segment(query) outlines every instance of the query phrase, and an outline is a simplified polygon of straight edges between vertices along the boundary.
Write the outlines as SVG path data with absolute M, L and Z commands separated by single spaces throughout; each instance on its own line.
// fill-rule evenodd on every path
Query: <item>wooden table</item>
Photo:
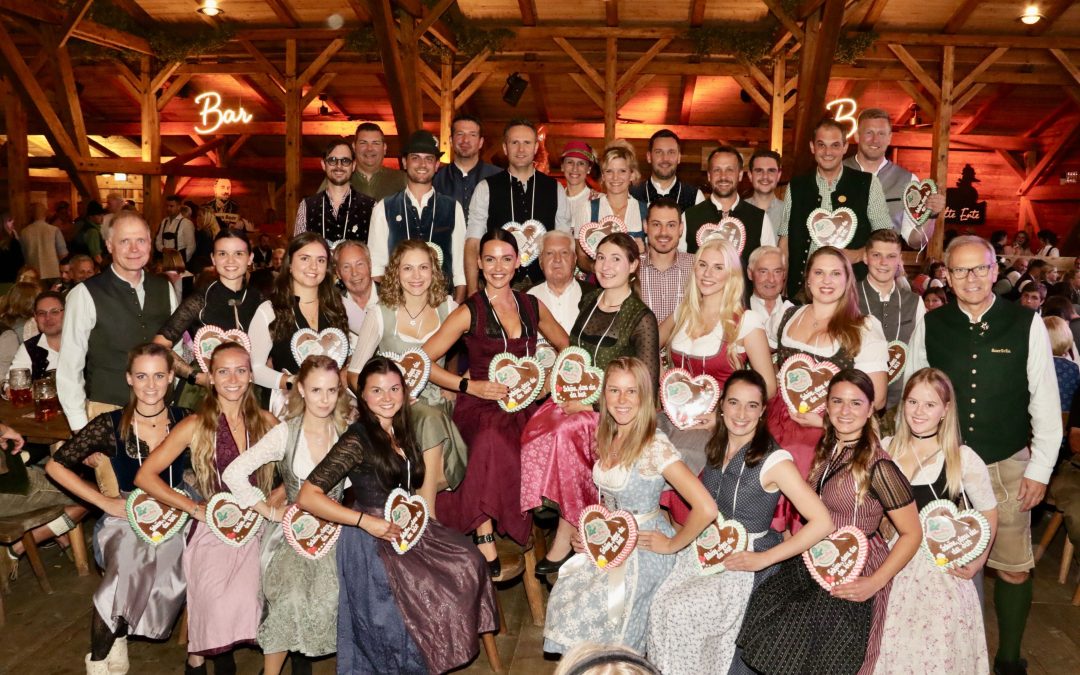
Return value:
M 17 409 L 10 401 L 0 399 L 0 422 L 9 426 L 24 437 L 25 441 L 50 445 L 55 442 L 68 440 L 72 434 L 65 415 L 61 412 L 55 417 L 45 422 L 40 422 L 35 419 L 35 409 L 33 405 Z

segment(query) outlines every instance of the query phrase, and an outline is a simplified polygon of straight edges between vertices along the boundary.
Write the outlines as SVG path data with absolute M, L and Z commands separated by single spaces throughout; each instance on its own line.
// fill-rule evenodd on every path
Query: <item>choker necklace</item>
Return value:
M 935 430 L 934 432 L 926 435 L 920 435 L 913 433 L 915 432 L 910 432 L 913 437 L 917 439 L 923 440 L 927 439 L 932 438 L 938 435 L 938 431 Z
M 148 419 L 155 417 L 159 415 L 164 412 L 167 406 L 163 405 L 160 410 L 152 414 L 148 415 L 144 414 L 139 411 L 137 406 L 134 407 L 134 412 L 141 417 Z

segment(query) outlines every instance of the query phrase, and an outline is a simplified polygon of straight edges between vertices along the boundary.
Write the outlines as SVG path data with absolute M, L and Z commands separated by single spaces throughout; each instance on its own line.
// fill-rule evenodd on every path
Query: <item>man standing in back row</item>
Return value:
M 453 153 L 453 161 L 440 167 L 434 178 L 432 185 L 439 194 L 448 195 L 460 204 L 463 212 L 467 214 L 472 196 L 479 182 L 500 172 L 499 168 L 482 160 L 479 154 L 484 145 L 480 120 L 465 113 L 460 113 L 454 117 L 451 126 L 451 142 Z
M 330 243 L 342 240 L 367 241 L 375 200 L 359 191 L 351 184 L 350 175 L 355 175 L 351 169 L 355 163 L 354 150 L 346 139 L 338 138 L 328 144 L 321 162 L 326 178 L 320 191 L 302 200 L 298 207 L 293 230 L 293 237 L 308 231 L 318 233 Z
M 350 177 L 350 183 L 356 191 L 376 201 L 405 189 L 406 177 L 402 171 L 389 168 L 383 165 L 386 153 L 386 144 L 383 132 L 377 124 L 365 121 L 357 126 L 353 142 L 354 160 L 353 170 Z M 325 190 L 328 184 L 325 179 L 319 190 Z
M 926 246 L 932 236 L 937 216 L 944 210 L 946 200 L 943 186 L 939 186 L 940 192 L 927 198 L 927 203 L 932 217 L 921 227 L 904 209 L 904 193 L 909 184 L 920 180 L 916 175 L 885 158 L 891 142 L 892 130 L 891 119 L 886 111 L 878 108 L 869 108 L 862 111 L 858 117 L 857 136 L 858 143 L 856 154 L 844 160 L 844 166 L 873 174 L 880 180 L 886 199 L 893 227 L 904 243 L 917 250 Z
M 661 129 L 650 137 L 646 158 L 652 167 L 649 179 L 631 187 L 630 195 L 647 206 L 660 197 L 667 197 L 675 201 L 683 213 L 694 205 L 703 201 L 705 197 L 700 190 L 694 186 L 678 180 L 677 172 L 681 159 L 681 143 L 679 137 L 669 129 Z

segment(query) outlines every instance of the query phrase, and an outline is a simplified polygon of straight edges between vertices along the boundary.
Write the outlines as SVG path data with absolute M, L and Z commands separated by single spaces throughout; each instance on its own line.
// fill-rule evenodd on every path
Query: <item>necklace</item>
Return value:
M 403 303 L 402 307 L 408 315 L 410 319 L 408 324 L 411 326 L 416 326 L 418 320 L 423 314 L 427 307 L 426 302 L 415 316 L 408 310 L 407 304 Z M 422 326 L 422 320 L 421 323 Z
M 134 408 L 134 412 L 141 417 L 146 419 L 150 419 L 156 417 L 166 410 L 166 406 L 163 402 L 161 409 L 153 413 L 148 415 L 143 413 L 138 409 L 138 404 Z
M 910 432 L 913 437 L 922 440 L 932 438 L 938 435 L 938 431 L 936 429 L 934 432 L 926 435 L 920 435 L 913 433 L 915 432 Z

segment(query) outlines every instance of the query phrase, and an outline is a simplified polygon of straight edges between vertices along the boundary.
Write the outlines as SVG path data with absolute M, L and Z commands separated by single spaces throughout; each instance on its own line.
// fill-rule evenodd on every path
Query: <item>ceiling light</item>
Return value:
M 114 180 L 121 182 L 127 181 L 127 173 L 114 173 L 113 176 Z
M 201 14 L 212 17 L 224 14 L 224 10 L 219 8 L 217 0 L 205 0 L 204 2 L 196 11 Z
M 1019 17 L 1019 21 L 1027 25 L 1032 25 L 1037 23 L 1044 18 L 1037 5 L 1032 4 L 1027 6 L 1024 10 L 1023 14 Z

